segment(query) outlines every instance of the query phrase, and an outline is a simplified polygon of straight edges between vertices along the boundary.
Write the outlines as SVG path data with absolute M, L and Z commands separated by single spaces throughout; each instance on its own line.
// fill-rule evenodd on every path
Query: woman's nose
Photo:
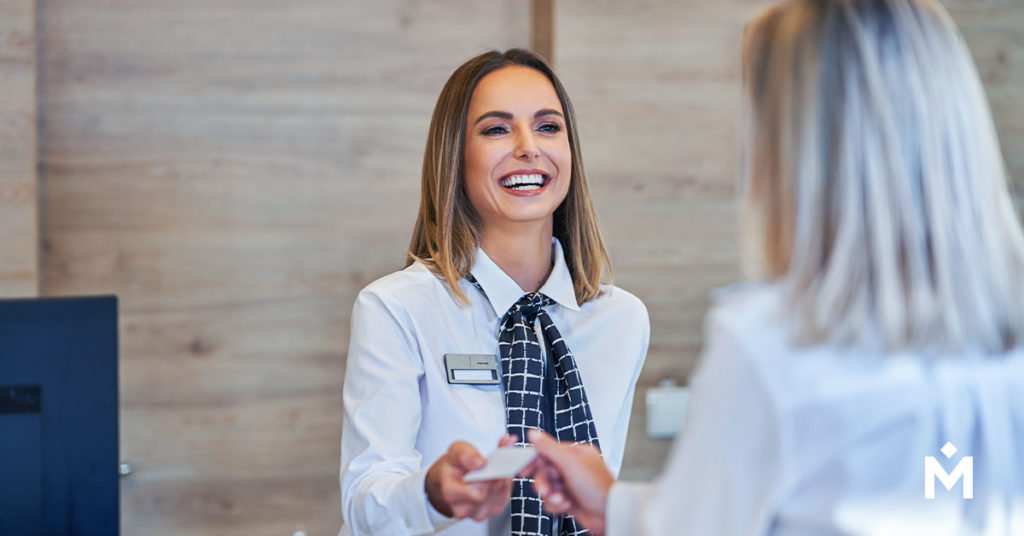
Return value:
M 531 130 L 525 132 L 521 132 L 517 137 L 516 153 L 515 154 L 516 158 L 524 160 L 531 160 L 539 156 L 539 152 L 537 146 L 536 141 Z

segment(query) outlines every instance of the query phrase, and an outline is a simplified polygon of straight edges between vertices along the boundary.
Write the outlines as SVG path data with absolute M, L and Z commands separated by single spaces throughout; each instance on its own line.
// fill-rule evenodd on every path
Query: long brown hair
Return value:
M 463 166 L 467 116 L 471 97 L 479 81 L 488 74 L 504 67 L 515 65 L 529 67 L 545 75 L 551 83 L 563 108 L 572 161 L 569 190 L 565 199 L 554 213 L 553 234 L 561 243 L 574 286 L 577 301 L 581 304 L 599 297 L 601 282 L 611 282 L 610 261 L 600 233 L 583 166 L 573 107 L 563 86 L 550 67 L 537 55 L 522 49 L 511 49 L 504 52 L 490 51 L 470 59 L 454 71 L 441 91 L 434 109 L 429 129 L 423 162 L 420 208 L 409 247 L 406 266 L 418 260 L 447 282 L 460 301 L 469 303 L 457 282 L 469 273 L 475 261 L 480 221 L 465 192 Z

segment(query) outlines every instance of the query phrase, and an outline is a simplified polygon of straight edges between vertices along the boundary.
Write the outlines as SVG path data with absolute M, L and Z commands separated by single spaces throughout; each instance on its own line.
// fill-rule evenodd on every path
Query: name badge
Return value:
M 492 385 L 499 384 L 501 376 L 497 355 L 488 354 L 444 354 L 448 383 L 457 384 Z

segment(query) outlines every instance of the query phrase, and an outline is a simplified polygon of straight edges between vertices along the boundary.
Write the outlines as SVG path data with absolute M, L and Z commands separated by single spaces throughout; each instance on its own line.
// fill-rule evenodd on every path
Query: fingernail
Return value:
M 531 442 L 535 442 L 539 440 L 542 437 L 539 431 L 535 429 L 530 429 L 527 433 L 528 438 Z

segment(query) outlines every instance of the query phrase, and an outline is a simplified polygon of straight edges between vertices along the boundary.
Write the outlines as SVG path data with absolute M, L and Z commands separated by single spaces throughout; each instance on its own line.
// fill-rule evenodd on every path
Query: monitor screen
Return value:
M 116 297 L 85 297 L 0 300 L 0 534 L 86 536 L 119 534 L 118 434 L 118 388 L 117 379 L 118 337 L 117 304 Z

